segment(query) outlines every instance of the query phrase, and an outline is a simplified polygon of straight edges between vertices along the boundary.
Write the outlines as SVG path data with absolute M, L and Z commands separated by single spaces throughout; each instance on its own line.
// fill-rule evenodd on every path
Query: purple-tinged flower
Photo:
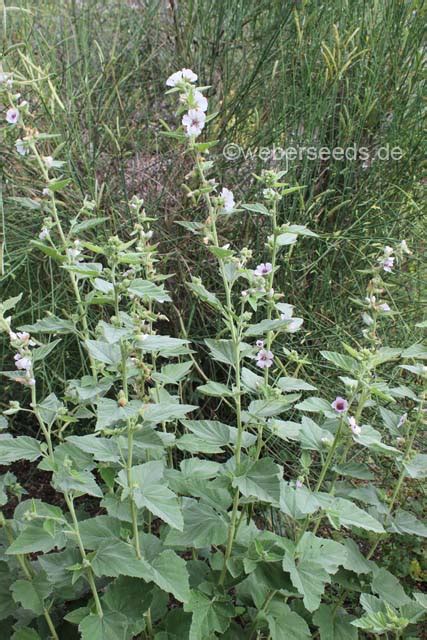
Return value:
M 361 433 L 361 428 L 358 424 L 357 426 L 356 419 L 352 416 L 348 418 L 349 425 L 351 430 L 354 435 L 360 435 Z
M 255 357 L 257 366 L 261 368 L 268 368 L 272 366 L 274 359 L 274 354 L 270 351 L 263 349 L 261 349 Z
M 49 229 L 48 229 L 45 227 L 44 226 L 39 234 L 39 239 L 43 241 L 48 238 L 50 234 Z
M 16 150 L 19 155 L 24 156 L 28 154 L 29 150 L 22 139 L 18 139 L 15 144 L 15 146 Z
M 302 488 L 303 486 L 303 482 L 299 479 L 297 479 L 295 483 L 295 486 L 298 490 L 298 488 Z
M 9 108 L 6 113 L 6 121 L 10 124 L 16 124 L 19 120 L 19 110 L 15 108 Z
M 348 404 L 347 400 L 343 398 L 338 396 L 331 404 L 332 408 L 338 413 L 344 413 L 348 408 Z
M 262 339 L 258 339 L 256 342 L 256 346 L 261 349 L 262 348 L 264 347 L 264 341 Z
M 407 420 L 408 416 L 409 415 L 405 412 L 400 418 L 397 425 L 397 428 L 401 428 L 405 423 Z
M 381 265 L 384 271 L 388 272 L 392 272 L 392 271 L 394 264 L 395 258 L 391 256 L 385 258 L 381 260 Z
M 379 310 L 385 313 L 390 312 L 391 310 L 390 305 L 389 307 L 388 303 L 383 303 L 378 306 L 378 308 Z
M 182 119 L 182 123 L 185 129 L 186 136 L 192 136 L 196 137 L 200 135 L 205 125 L 206 118 L 205 114 L 202 110 L 198 109 L 190 109 L 187 114 L 184 115 Z
M 234 209 L 235 203 L 233 192 L 225 187 L 223 187 L 220 193 L 220 197 L 222 198 L 223 202 L 223 209 L 226 213 L 230 212 Z
M 32 364 L 31 363 L 31 359 L 27 357 L 20 354 L 16 354 L 14 358 L 15 360 L 15 364 L 16 368 L 20 370 L 24 370 L 28 372 L 31 368 Z
M 262 263 L 258 265 L 254 271 L 254 275 L 256 276 L 260 276 L 262 277 L 267 275 L 272 272 L 272 264 L 270 263 Z

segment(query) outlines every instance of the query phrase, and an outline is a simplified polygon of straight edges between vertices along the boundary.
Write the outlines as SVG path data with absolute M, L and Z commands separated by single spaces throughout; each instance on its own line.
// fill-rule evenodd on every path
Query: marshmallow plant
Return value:
M 1 517 L 2 628 L 13 639 L 78 638 L 85 640 L 125 640 L 133 638 L 164 640 L 359 638 L 376 636 L 415 637 L 427 605 L 422 592 L 410 593 L 382 563 L 382 542 L 402 536 L 426 537 L 427 528 L 413 513 L 406 487 L 426 476 L 426 456 L 415 451 L 424 411 L 425 350 L 419 343 L 405 349 L 384 346 L 387 319 L 397 312 L 387 300 L 385 278 L 394 278 L 409 250 L 405 243 L 385 250 L 374 266 L 361 307 L 363 329 L 352 345 L 343 344 L 343 353 L 324 351 L 333 391 L 326 399 L 302 375 L 307 360 L 289 348 L 289 334 L 303 330 L 303 323 L 274 284 L 289 246 L 317 236 L 311 229 L 284 221 L 285 196 L 295 189 L 285 184 L 281 172 L 265 171 L 258 177 L 260 202 L 240 205 L 228 186 L 217 184 L 209 151 L 216 143 L 199 139 L 208 124 L 206 91 L 192 71 L 184 68 L 166 80 L 181 123 L 175 131 L 167 131 L 195 161 L 185 187 L 201 220 L 182 223 L 200 238 L 202 249 L 216 261 L 219 287 L 212 293 L 197 276 L 187 283 L 199 304 L 208 306 L 223 322 L 221 333 L 204 341 L 216 378 L 209 379 L 189 337 L 163 334 L 171 301 L 150 217 L 136 195 L 128 204 L 136 222 L 128 237 L 95 242 L 86 235 L 106 220 L 96 217 L 95 204 L 84 201 L 77 217 L 64 229 L 58 193 L 67 188 L 66 168 L 49 145 L 50 139 L 31 128 L 30 111 L 13 118 L 8 111 L 16 108 L 10 83 L 2 82 L 5 110 L 3 133 L 15 150 L 16 158 L 40 170 L 46 217 L 34 247 L 67 272 L 76 304 L 61 317 L 48 316 L 31 325 L 17 326 L 13 313 L 26 302 L 19 295 L 0 304 L 0 328 L 12 346 L 9 367 L 3 374 L 28 393 L 28 404 L 12 401 L 1 417 L 0 460 L 3 466 L 27 459 L 50 477 L 55 496 L 54 505 L 25 493 L 12 469 L 1 477 L 1 504 L 9 507 Z M 58 345 L 65 333 L 74 336 L 84 355 L 84 374 L 43 398 L 38 365 Z M 261 215 L 271 225 L 263 256 L 254 256 L 250 249 L 232 244 L 222 238 L 222 221 L 229 216 Z M 24 411 L 39 437 L 18 434 L 19 416 Z M 89 306 L 100 315 L 96 325 L 88 319 Z M 290 447 L 296 464 L 286 459 Z M 269 454 L 273 441 L 278 455 Z

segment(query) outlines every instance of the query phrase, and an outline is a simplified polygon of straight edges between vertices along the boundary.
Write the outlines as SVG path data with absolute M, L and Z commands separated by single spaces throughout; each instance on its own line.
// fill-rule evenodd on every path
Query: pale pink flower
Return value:
M 15 108 L 9 108 L 6 113 L 6 121 L 10 124 L 16 124 L 19 120 L 19 110 Z
M 361 431 L 361 428 L 358 424 L 357 426 L 356 419 L 352 416 L 348 418 L 349 425 L 351 430 L 354 435 L 360 435 Z
M 265 276 L 272 272 L 272 264 L 270 263 L 262 263 L 258 265 L 254 271 L 254 275 L 257 276 Z
M 16 150 L 19 155 L 24 156 L 28 154 L 29 150 L 22 139 L 17 139 L 15 145 Z
M 207 98 L 199 91 L 197 89 L 194 93 L 194 101 L 196 105 L 197 109 L 199 109 L 204 112 L 207 111 L 208 107 L 208 102 Z
M 16 354 L 14 358 L 15 360 L 15 365 L 17 369 L 22 370 L 29 371 L 31 368 L 31 359 L 27 357 L 20 354 Z
M 387 257 L 381 260 L 381 265 L 384 271 L 388 272 L 392 272 L 392 269 L 394 265 L 395 258 L 391 256 L 392 257 Z
M 264 341 L 262 339 L 258 339 L 256 342 L 256 346 L 261 349 L 262 348 L 264 347 Z
M 297 479 L 295 483 L 296 488 L 302 488 L 303 486 L 303 482 L 299 479 Z
M 257 366 L 261 368 L 267 368 L 271 367 L 274 361 L 274 354 L 270 351 L 263 349 L 261 349 L 255 357 Z
M 182 123 L 185 129 L 186 136 L 192 136 L 196 137 L 200 135 L 205 125 L 206 116 L 204 112 L 198 109 L 190 109 L 187 114 L 184 115 L 182 119 Z
M 391 309 L 388 303 L 383 303 L 378 306 L 378 308 L 379 310 L 386 313 L 391 311 Z
M 331 405 L 334 410 L 338 413 L 342 413 L 346 411 L 348 408 L 348 404 L 347 400 L 343 398 L 338 396 Z

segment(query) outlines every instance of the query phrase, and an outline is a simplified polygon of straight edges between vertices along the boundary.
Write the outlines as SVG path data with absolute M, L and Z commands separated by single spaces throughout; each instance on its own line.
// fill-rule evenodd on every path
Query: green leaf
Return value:
M 302 449 L 321 451 L 324 447 L 324 443 L 328 443 L 331 445 L 333 441 L 333 436 L 328 430 L 320 428 L 311 418 L 304 416 L 301 422 L 301 428 L 299 433 L 299 437 Z
M 189 373 L 194 363 L 190 360 L 185 362 L 174 364 L 169 364 L 162 367 L 161 372 L 153 372 L 151 376 L 154 381 L 166 384 L 177 384 Z
M 321 412 L 331 412 L 331 405 L 326 401 L 320 398 L 316 397 L 309 397 L 304 400 L 294 407 L 302 411 L 312 412 L 316 413 Z
M 403 463 L 403 467 L 404 466 L 409 477 L 414 478 L 422 479 L 427 477 L 427 454 L 416 454 L 412 459 Z
M 316 387 L 300 379 L 292 377 L 282 377 L 277 381 L 277 385 L 283 392 L 304 391 L 309 391 L 316 390 Z
M 75 330 L 74 324 L 71 320 L 62 319 L 52 315 L 36 321 L 34 324 L 29 324 L 19 327 L 19 331 L 26 331 L 32 333 L 42 333 L 65 334 L 73 333 Z
M 192 292 L 201 300 L 205 302 L 214 308 L 218 310 L 222 310 L 222 306 L 219 300 L 216 295 L 206 289 L 202 283 L 194 279 L 191 283 L 187 283 L 187 285 Z
M 356 628 L 350 624 L 353 618 L 340 609 L 336 610 L 333 605 L 321 604 L 319 608 L 315 613 L 313 617 L 313 621 L 319 628 L 320 636 L 320 640 L 358 640 L 358 633 Z
M 44 581 L 42 577 L 37 576 L 34 580 L 16 580 L 11 586 L 12 596 L 16 603 L 20 603 L 23 608 L 32 611 L 36 614 L 39 615 L 43 614 L 44 607 L 43 604 L 44 599 L 48 596 L 51 590 L 49 584 Z
M 171 302 L 171 298 L 165 291 L 163 286 L 159 286 L 149 281 L 137 278 L 138 279 L 133 280 L 128 288 L 128 292 L 146 301 L 155 301 L 160 303 L 167 302 Z
M 280 246 L 286 246 L 294 244 L 297 240 L 298 238 L 298 234 L 285 232 L 277 236 L 276 241 L 277 245 Z
M 33 363 L 45 359 L 61 341 L 61 339 L 57 339 L 52 341 L 48 344 L 32 349 L 32 355 Z
M 398 579 L 392 574 L 384 568 L 381 568 L 375 571 L 371 586 L 372 592 L 378 595 L 383 600 L 398 608 L 411 602 L 411 600 L 406 594 Z
M 427 359 L 427 346 L 421 343 L 417 343 L 412 345 L 404 350 L 401 354 L 401 358 L 422 359 Z
M 98 431 L 127 420 L 136 418 L 144 405 L 140 400 L 130 400 L 124 407 L 120 406 L 116 400 L 105 398 L 99 398 L 97 402 L 97 417 L 96 430 Z
M 312 638 L 310 630 L 304 619 L 291 609 L 286 603 L 271 603 L 278 606 L 270 606 L 267 613 L 267 619 L 272 640 L 304 640 Z
M 95 460 L 101 462 L 120 462 L 120 457 L 117 445 L 113 440 L 108 438 L 98 437 L 95 435 L 86 435 L 84 436 L 71 436 L 67 437 L 67 441 L 73 444 L 86 453 L 92 454 Z
M 65 261 L 65 256 L 60 253 L 53 247 L 42 242 L 38 240 L 30 240 L 30 244 L 39 250 L 44 254 L 57 262 L 62 263 Z
M 228 522 L 210 506 L 192 499 L 185 498 L 183 502 L 183 507 L 184 527 L 182 533 L 172 529 L 167 535 L 164 543 L 169 546 L 180 547 L 208 548 L 212 545 L 221 545 L 225 543 L 227 539 L 228 527 Z
M 290 421 L 286 421 L 275 418 L 267 421 L 267 427 L 271 432 L 275 436 L 285 441 L 292 440 L 299 440 L 299 436 L 301 425 L 298 423 Z
M 198 406 L 175 403 L 158 402 L 160 403 L 152 403 L 144 405 L 143 410 L 141 414 L 145 423 L 158 424 L 183 418 L 186 414 L 198 409 Z
M 205 342 L 211 352 L 211 356 L 214 360 L 233 366 L 235 362 L 234 344 L 232 340 L 223 340 L 205 339 Z
M 337 368 L 355 374 L 359 369 L 359 362 L 355 358 L 335 352 L 329 351 L 321 351 L 320 353 L 325 359 L 334 364 Z
M 97 340 L 86 340 L 85 343 L 89 353 L 95 360 L 110 365 L 118 365 L 121 361 L 121 353 L 120 346 L 116 344 L 111 344 Z
M 377 533 L 384 533 L 384 528 L 375 518 L 357 506 L 352 501 L 341 498 L 337 498 L 325 493 L 317 493 L 316 497 L 320 504 L 328 516 L 334 520 L 334 522 L 339 522 L 342 526 L 350 528 L 355 527 L 361 528 L 368 531 L 373 531 Z
M 0 436 L 0 460 L 1 464 L 6 465 L 19 460 L 25 460 L 34 461 L 42 455 L 41 444 L 34 438 L 27 436 L 20 436 L 13 438 L 8 434 Z
M 265 319 L 258 323 L 249 326 L 244 333 L 245 336 L 260 336 L 264 335 L 270 331 L 288 331 L 293 332 L 299 328 L 302 324 L 303 320 L 299 318 L 286 318 L 284 319 L 279 319 L 271 320 Z
M 211 596 L 206 595 L 200 591 L 192 591 L 188 602 L 184 606 L 184 611 L 193 613 L 190 631 L 189 640 L 198 640 L 210 638 L 214 632 L 222 634 L 226 631 L 230 624 L 231 619 L 234 615 L 234 608 L 230 599 L 226 596 L 222 596 L 218 594 Z
M 231 397 L 234 395 L 233 391 L 224 384 L 209 380 L 206 384 L 198 386 L 197 390 L 204 395 L 216 397 Z
M 146 508 L 152 513 L 166 522 L 172 527 L 182 531 L 184 526 L 182 512 L 176 496 L 166 485 L 163 480 L 164 472 L 164 466 L 162 461 L 152 461 L 139 465 L 131 467 L 131 486 L 129 489 L 127 473 L 124 469 L 118 473 L 118 482 L 126 489 L 127 493 L 131 493 L 134 501 L 138 508 Z
M 159 352 L 162 356 L 171 357 L 182 355 L 188 355 L 188 349 L 189 341 L 171 337 L 169 336 L 147 335 L 141 338 L 136 341 L 136 346 L 144 352 Z
M 296 546 L 289 540 L 283 540 L 283 546 L 287 549 L 283 562 L 283 569 L 290 573 L 292 583 L 303 597 L 304 606 L 311 612 L 317 609 L 321 601 L 321 597 L 325 589 L 325 585 L 331 581 L 331 574 L 336 573 L 339 565 L 346 561 L 346 548 L 332 540 L 317 538 L 311 533 L 305 533 Z
M 81 621 L 79 625 L 79 629 L 82 640 L 128 640 L 129 636 L 128 631 L 130 624 L 125 616 L 117 612 L 106 612 L 102 619 L 95 614 L 90 614 Z
M 39 634 L 33 629 L 29 627 L 21 627 L 16 631 L 11 638 L 11 640 L 41 640 Z
M 282 475 L 280 467 L 270 458 L 263 458 L 255 462 L 247 458 L 236 471 L 236 475 L 233 478 L 232 485 L 240 490 L 245 497 L 254 497 L 263 502 L 278 504 L 280 500 L 280 480 Z
M 253 203 L 255 204 L 240 204 L 241 208 L 251 212 L 263 215 L 270 216 L 271 216 L 271 212 L 262 204 L 258 203 Z
M 427 537 L 427 526 L 423 522 L 419 520 L 411 513 L 404 510 L 398 510 L 394 515 L 389 527 L 390 532 L 405 533 L 418 536 Z
M 368 425 L 363 425 L 361 434 L 353 436 L 355 441 L 359 444 L 366 447 L 375 452 L 394 457 L 402 453 L 394 447 L 387 445 L 381 441 L 381 435 L 379 432 Z

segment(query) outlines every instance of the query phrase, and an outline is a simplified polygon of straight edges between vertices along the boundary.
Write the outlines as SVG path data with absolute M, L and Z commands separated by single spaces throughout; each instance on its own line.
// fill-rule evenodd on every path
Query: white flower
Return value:
M 175 87 L 182 79 L 182 71 L 178 71 L 170 75 L 166 81 L 166 85 L 171 87 Z
M 303 482 L 299 479 L 297 479 L 295 483 L 295 487 L 298 488 L 302 488 L 303 486 Z
M 272 264 L 270 263 L 260 263 L 253 272 L 255 276 L 264 276 L 269 274 L 272 270 Z
M 402 240 L 400 244 L 400 249 L 401 247 L 402 252 L 408 255 L 412 255 L 412 250 L 411 252 L 407 244 L 406 240 Z
M 19 110 L 15 108 L 9 108 L 6 113 L 6 121 L 10 124 L 15 124 L 18 122 L 19 118 Z
M 391 309 L 388 303 L 383 303 L 378 306 L 378 308 L 379 310 L 386 313 L 391 311 Z
M 247 297 L 248 295 L 248 291 L 246 290 L 242 290 L 241 292 L 241 296 L 243 297 Z
M 31 369 L 31 359 L 25 356 L 21 356 L 20 354 L 16 354 L 14 358 L 15 360 L 15 365 L 17 369 L 28 371 Z
M 228 212 L 232 211 L 235 205 L 235 202 L 233 192 L 225 187 L 223 187 L 221 191 L 220 195 L 224 202 L 223 207 L 224 212 Z
M 258 339 L 256 342 L 256 346 L 259 348 L 263 348 L 264 346 L 264 341 L 262 339 Z
M 0 72 L 0 84 L 3 83 L 4 83 L 9 79 L 10 75 L 9 73 L 4 72 Z
M 393 253 L 394 252 L 393 248 L 389 246 L 385 246 L 384 249 L 384 256 L 386 257 L 390 257 Z
M 15 146 L 17 153 L 23 156 L 27 155 L 29 152 L 29 150 L 22 139 L 17 139 Z
M 50 234 L 49 230 L 45 227 L 44 226 L 39 234 L 39 239 L 43 241 L 44 240 L 48 238 Z
M 28 106 L 28 101 L 24 100 L 19 104 L 19 107 L 24 109 L 24 108 Z
M 181 71 L 181 75 L 183 79 L 191 83 L 196 82 L 198 78 L 198 77 L 192 70 L 187 68 L 183 68 Z
M 50 195 L 50 190 L 47 188 L 43 188 L 42 193 L 43 196 L 47 196 Z
M 263 349 L 261 349 L 255 357 L 257 366 L 261 368 L 267 368 L 271 367 L 274 361 L 274 354 L 270 351 Z
M 197 89 L 194 93 L 194 101 L 196 105 L 197 108 L 204 112 L 206 112 L 208 108 L 208 102 L 207 98 L 199 91 Z
M 203 129 L 205 125 L 206 116 L 204 112 L 198 109 L 190 109 L 187 114 L 184 115 L 182 119 L 182 123 L 185 128 L 186 135 L 195 137 L 199 136 Z
M 53 157 L 51 156 L 43 156 L 43 160 L 47 168 L 52 168 L 54 161 Z
M 352 416 L 348 418 L 348 420 L 350 428 L 354 435 L 360 435 L 361 433 L 361 428 L 358 424 L 357 426 L 356 419 Z

